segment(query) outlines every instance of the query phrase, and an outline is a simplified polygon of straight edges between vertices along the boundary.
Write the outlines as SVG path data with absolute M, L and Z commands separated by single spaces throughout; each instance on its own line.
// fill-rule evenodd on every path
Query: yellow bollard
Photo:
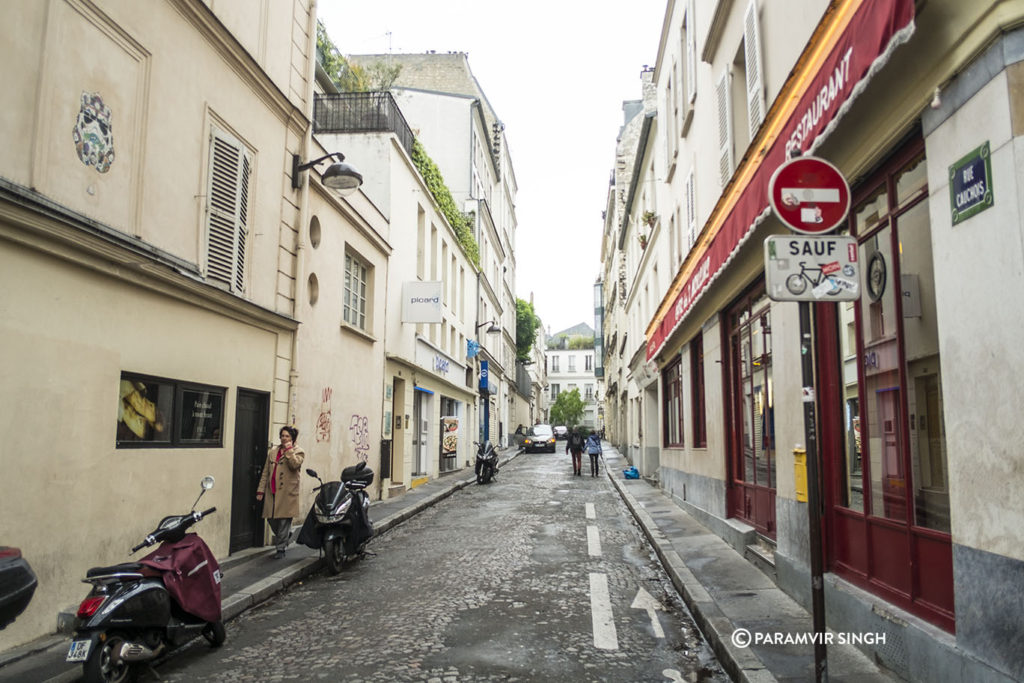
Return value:
M 796 497 L 797 502 L 808 502 L 807 473 L 806 450 L 800 447 L 793 448 L 794 462 L 794 474 Z

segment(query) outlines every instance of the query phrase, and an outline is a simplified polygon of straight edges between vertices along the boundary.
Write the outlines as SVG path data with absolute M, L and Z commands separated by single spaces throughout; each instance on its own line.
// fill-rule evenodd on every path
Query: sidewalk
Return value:
M 628 464 L 625 458 L 605 441 L 604 448 L 605 471 L 649 539 L 674 584 L 725 670 L 737 681 L 760 683 L 775 681 L 813 681 L 813 645 L 758 645 L 743 649 L 734 644 L 732 634 L 741 628 L 753 633 L 805 634 L 813 632 L 810 615 L 767 577 L 718 536 L 707 529 L 646 480 L 625 480 L 622 471 Z M 240 552 L 223 561 L 224 579 L 222 586 L 224 620 L 230 620 L 318 569 L 323 565 L 316 550 L 292 545 L 284 561 L 271 559 L 269 547 Z M 82 667 L 63 662 L 70 638 L 65 635 L 54 635 L 0 655 L 0 681 L 65 683 L 77 680 Z M 372 503 L 370 510 L 377 534 L 383 533 L 476 480 L 471 470 L 461 470 L 422 485 L 395 498 Z M 828 649 L 830 681 L 880 681 L 896 680 L 853 646 L 830 645 Z M 513 448 L 501 450 L 502 465 L 515 458 L 519 451 Z
M 626 480 L 622 470 L 629 465 L 626 458 L 605 442 L 604 455 L 608 475 L 656 551 L 670 578 L 723 667 L 734 680 L 757 683 L 776 681 L 814 681 L 814 653 L 812 644 L 764 644 L 740 647 L 734 643 L 733 634 L 743 628 L 743 633 L 800 637 L 813 632 L 811 615 L 776 585 L 770 578 L 717 535 L 708 530 L 655 486 L 643 479 Z M 854 645 L 828 645 L 828 672 L 830 681 L 895 681 L 898 677 L 878 666 Z
M 229 621 L 248 609 L 266 600 L 290 585 L 320 570 L 323 564 L 318 551 L 292 543 L 284 560 L 272 560 L 272 546 L 251 549 L 237 553 L 220 561 L 223 574 L 222 591 L 223 621 Z M 69 664 L 64 661 L 71 635 L 56 634 L 41 638 L 23 646 L 0 653 L 0 681 L 24 683 L 68 683 L 78 680 L 82 668 L 80 664 Z M 472 467 L 441 476 L 391 499 L 371 502 L 370 513 L 377 534 L 383 533 L 459 490 L 476 482 Z M 499 450 L 500 462 L 503 466 L 519 454 L 517 446 Z M 73 620 L 74 614 L 60 616 L 67 620 Z M 88 586 L 83 584 L 83 597 Z

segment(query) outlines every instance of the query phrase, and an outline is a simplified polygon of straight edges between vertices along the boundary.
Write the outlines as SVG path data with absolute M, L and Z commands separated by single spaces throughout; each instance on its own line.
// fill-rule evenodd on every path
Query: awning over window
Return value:
M 882 68 L 896 48 L 908 40 L 914 30 L 914 0 L 850 0 L 836 3 L 826 14 L 799 61 L 762 128 L 763 135 L 753 143 L 769 150 L 763 157 L 752 153 L 738 170 L 710 220 L 711 227 L 694 248 L 648 329 L 646 359 L 655 357 L 695 303 L 724 269 L 739 248 L 768 214 L 768 185 L 772 172 L 788 158 L 788 149 L 810 154 L 825 140 L 875 73 Z

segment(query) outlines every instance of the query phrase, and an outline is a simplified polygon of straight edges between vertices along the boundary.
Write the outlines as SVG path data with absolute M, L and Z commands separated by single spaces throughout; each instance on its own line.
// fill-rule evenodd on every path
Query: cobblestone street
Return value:
M 502 471 L 491 486 L 471 486 L 371 542 L 371 554 L 347 567 L 338 577 L 318 575 L 229 624 L 227 643 L 217 652 L 197 643 L 157 668 L 163 680 L 275 681 L 292 680 L 409 681 L 727 681 L 607 478 L 573 477 L 566 455 L 521 455 Z M 611 619 L 604 622 L 595 586 L 607 585 Z M 632 607 L 646 593 L 659 608 Z

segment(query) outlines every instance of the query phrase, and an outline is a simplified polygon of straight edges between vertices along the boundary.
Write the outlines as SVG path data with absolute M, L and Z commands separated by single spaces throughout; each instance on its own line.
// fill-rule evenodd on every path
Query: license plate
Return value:
M 83 662 L 87 659 L 90 649 L 92 640 L 80 640 L 72 641 L 69 648 L 66 659 L 67 662 Z

